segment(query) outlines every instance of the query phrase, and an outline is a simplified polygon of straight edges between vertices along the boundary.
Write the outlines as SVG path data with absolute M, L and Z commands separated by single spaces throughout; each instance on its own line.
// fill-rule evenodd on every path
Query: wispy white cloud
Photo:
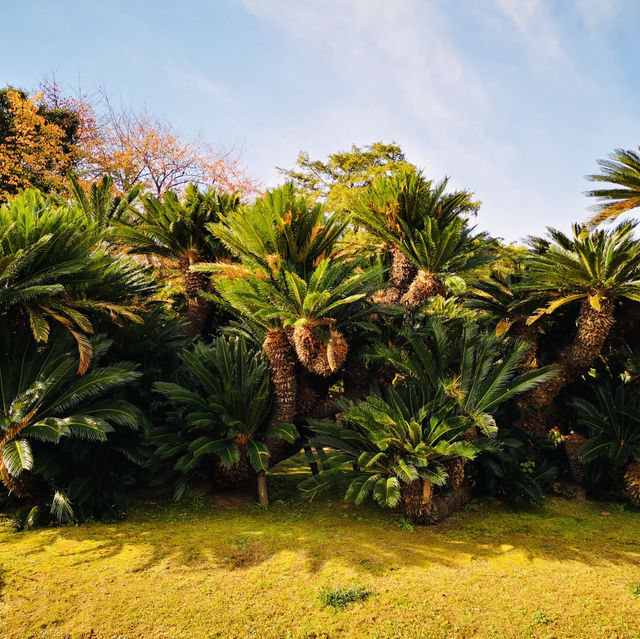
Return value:
M 542 62 L 558 64 L 567 62 L 566 55 L 561 45 L 561 37 L 556 24 L 548 12 L 550 4 L 541 0 L 494 0 L 497 9 L 507 21 L 509 26 L 508 31 L 522 49 L 526 50 L 531 61 L 538 66 Z
M 548 223 L 564 225 L 586 217 L 582 175 L 589 171 L 575 164 L 575 149 L 567 148 L 580 131 L 568 132 L 571 120 L 582 116 L 581 98 L 594 89 L 578 70 L 567 42 L 566 25 L 543 0 L 488 0 L 472 15 L 473 27 L 517 59 L 505 59 L 492 65 L 481 59 L 466 37 L 456 33 L 456 13 L 443 4 L 411 0 L 386 1 L 378 0 L 242 0 L 247 10 L 282 33 L 293 53 L 303 51 L 315 57 L 311 74 L 321 68 L 332 84 L 317 86 L 317 96 L 309 96 L 316 106 L 307 112 L 289 113 L 285 126 L 275 121 L 248 134 L 249 143 L 262 147 L 260 161 L 291 167 L 300 148 L 317 158 L 337 150 L 382 139 L 398 141 L 413 162 L 424 168 L 429 176 L 452 175 L 454 187 L 471 188 L 484 203 L 478 224 L 512 240 L 530 232 L 540 233 Z M 583 20 L 597 19 L 585 7 Z M 268 179 L 275 182 L 279 176 L 273 171 Z
M 296 46 L 319 51 L 320 64 L 329 66 L 343 92 L 333 95 L 331 87 L 323 88 L 325 99 L 321 115 L 312 122 L 306 121 L 303 113 L 290 123 L 286 142 L 278 147 L 293 162 L 300 147 L 316 157 L 354 144 L 365 144 L 380 139 L 398 141 L 412 161 L 424 168 L 430 176 L 453 175 L 453 186 L 475 189 L 481 198 L 492 200 L 499 190 L 504 191 L 505 176 L 516 161 L 516 150 L 489 134 L 486 123 L 493 117 L 495 106 L 487 83 L 448 34 L 448 18 L 435 4 L 412 0 L 391 3 L 382 1 L 328 2 L 281 0 L 245 0 L 244 4 L 252 12 L 280 26 Z M 272 136 L 266 132 L 259 139 Z
M 585 25 L 590 32 L 595 33 L 601 32 L 604 27 L 609 25 L 615 17 L 619 15 L 623 10 L 623 5 L 621 0 L 576 0 L 575 5 Z

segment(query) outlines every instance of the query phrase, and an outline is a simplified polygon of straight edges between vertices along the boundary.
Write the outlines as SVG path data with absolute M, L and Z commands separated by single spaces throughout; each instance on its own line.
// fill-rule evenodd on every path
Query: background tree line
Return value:
M 300 486 L 310 497 L 349 478 L 346 498 L 358 502 L 370 497 L 385 507 L 399 507 L 417 523 L 439 522 L 474 496 L 498 495 L 514 502 L 540 502 L 548 489 L 570 494 L 583 490 L 640 501 L 640 416 L 636 327 L 640 294 L 640 246 L 632 221 L 601 229 L 598 224 L 638 205 L 639 165 L 635 152 L 617 150 L 592 179 L 615 185 L 588 193 L 597 198 L 597 217 L 566 234 L 554 229 L 522 247 L 507 247 L 472 225 L 479 204 L 468 190 L 450 191 L 447 179 L 431 180 L 407 161 L 398 145 L 378 143 L 334 154 L 325 163 L 301 154 L 296 168 L 282 172 L 289 181 L 256 197 L 256 187 L 229 157 L 183 140 L 148 114 L 108 109 L 102 121 L 87 100 L 65 98 L 54 84 L 35 98 L 9 87 L 0 93 L 0 332 L 1 363 L 0 478 L 9 498 L 21 502 L 20 525 L 31 526 L 53 517 L 61 520 L 121 517 L 131 487 L 154 486 L 181 499 L 195 483 L 258 484 L 260 501 L 268 502 L 266 474 L 270 467 L 302 451 L 314 472 Z

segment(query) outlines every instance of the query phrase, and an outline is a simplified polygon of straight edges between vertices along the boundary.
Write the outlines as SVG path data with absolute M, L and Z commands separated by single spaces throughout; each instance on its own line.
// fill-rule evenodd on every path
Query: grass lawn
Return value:
M 552 499 L 544 508 L 513 512 L 497 502 L 474 505 L 439 526 L 409 530 L 397 514 L 370 507 L 345 506 L 338 498 L 309 504 L 299 501 L 289 478 L 270 479 L 275 504 L 266 511 L 242 502 L 216 505 L 203 498 L 179 505 L 135 504 L 127 521 L 117 524 L 94 523 L 13 534 L 8 525 L 0 528 L 0 636 L 9 638 L 44 637 L 154 638 L 247 637 L 421 637 L 640 638 L 640 514 L 622 511 L 620 506 Z M 337 609 L 323 604 L 319 593 L 355 585 L 371 591 L 370 598 Z

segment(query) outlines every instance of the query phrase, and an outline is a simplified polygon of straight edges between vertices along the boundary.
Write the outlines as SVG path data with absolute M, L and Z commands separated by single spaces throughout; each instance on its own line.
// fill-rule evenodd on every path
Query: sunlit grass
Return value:
M 436 527 L 410 529 L 397 514 L 368 507 L 345 506 L 339 499 L 308 504 L 300 501 L 289 479 L 271 478 L 273 505 L 265 511 L 245 502 L 219 508 L 206 498 L 179 505 L 136 504 L 127 522 L 54 528 L 15 534 L 6 525 L 0 533 L 0 565 L 2 578 L 0 637 L 198 638 L 203 637 L 426 637 L 639 638 L 640 600 L 633 589 L 640 581 L 640 515 L 602 504 L 551 500 L 545 508 L 514 512 L 495 502 L 476 505 Z M 336 607 L 324 605 L 321 593 L 350 593 L 358 591 L 372 593 L 356 602 Z

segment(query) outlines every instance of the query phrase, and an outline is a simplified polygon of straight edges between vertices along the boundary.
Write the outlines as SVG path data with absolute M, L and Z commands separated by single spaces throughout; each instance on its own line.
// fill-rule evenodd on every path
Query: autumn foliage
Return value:
M 37 95 L 30 97 L 26 93 L 9 88 L 0 93 L 0 200 L 22 188 L 36 186 L 46 191 L 65 192 L 67 174 L 74 173 L 80 180 L 92 181 L 106 175 L 111 177 L 116 191 L 121 195 L 138 184 L 160 198 L 169 190 L 180 192 L 191 182 L 206 189 L 214 185 L 220 191 L 231 192 L 240 191 L 246 199 L 258 193 L 258 184 L 249 177 L 234 151 L 215 148 L 200 135 L 193 140 L 187 140 L 178 134 L 171 124 L 155 116 L 145 107 L 138 111 L 125 107 L 116 108 L 105 94 L 98 100 L 84 94 L 66 95 L 55 81 L 44 81 Z
M 46 111 L 38 107 L 38 96 L 31 98 L 19 91 L 10 88 L 0 93 L 0 115 L 2 122 L 0 141 L 0 200 L 30 186 L 35 186 L 48 190 L 57 190 L 63 188 L 65 175 L 72 167 L 72 159 L 67 150 L 66 139 L 67 135 L 63 127 L 49 119 Z

